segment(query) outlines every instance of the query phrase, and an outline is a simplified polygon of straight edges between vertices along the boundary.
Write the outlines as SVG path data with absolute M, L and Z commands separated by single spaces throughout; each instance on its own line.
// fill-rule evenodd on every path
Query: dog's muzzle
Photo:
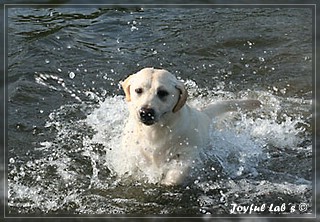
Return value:
M 149 126 L 155 123 L 155 110 L 151 108 L 144 108 L 144 107 L 140 109 L 139 112 L 141 122 L 144 123 L 144 124 Z

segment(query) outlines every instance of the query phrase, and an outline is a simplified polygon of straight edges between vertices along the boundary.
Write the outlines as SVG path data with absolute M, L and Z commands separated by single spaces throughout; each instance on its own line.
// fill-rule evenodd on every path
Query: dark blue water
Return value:
M 190 215 L 201 217 L 208 214 L 214 216 L 244 213 L 241 207 L 250 205 L 261 206 L 265 203 L 266 209 L 257 213 L 265 215 L 279 214 L 288 216 L 313 215 L 312 192 L 313 169 L 312 154 L 312 81 L 313 77 L 312 34 L 312 10 L 308 8 L 231 8 L 110 8 L 101 6 L 86 8 L 27 8 L 11 7 L 7 9 L 8 69 L 7 81 L 8 93 L 8 215 L 58 215 L 62 214 L 99 215 L 123 214 L 128 215 Z M 190 95 L 189 104 L 196 106 L 202 106 L 216 100 L 242 98 L 254 98 L 262 101 L 264 107 L 251 113 L 231 113 L 217 123 L 220 130 L 211 132 L 211 149 L 209 153 L 217 167 L 213 170 L 209 162 L 203 176 L 196 177 L 187 187 L 163 187 L 159 185 L 119 180 L 110 170 L 110 157 L 114 158 L 112 150 L 118 148 L 124 121 L 127 115 L 123 94 L 118 84 L 120 80 L 146 66 L 161 67 L 184 79 Z

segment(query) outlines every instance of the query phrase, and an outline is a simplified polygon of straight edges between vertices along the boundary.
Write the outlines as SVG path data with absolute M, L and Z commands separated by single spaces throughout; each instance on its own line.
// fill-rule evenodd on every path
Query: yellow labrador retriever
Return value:
M 213 117 L 225 112 L 241 109 L 253 109 L 258 107 L 262 104 L 257 100 L 236 100 L 219 102 L 211 105 L 201 111 L 191 107 L 186 104 L 187 96 L 188 95 L 183 83 L 168 71 L 161 69 L 145 68 L 137 73 L 130 76 L 124 81 L 121 84 L 124 90 L 129 110 L 129 116 L 123 133 L 122 150 L 121 154 L 125 155 L 123 160 L 130 166 L 128 170 L 131 177 L 139 173 L 139 177 L 144 176 L 151 181 L 156 183 L 159 182 L 166 185 L 174 185 L 182 183 L 189 172 L 191 166 L 199 156 L 199 149 L 206 146 L 209 141 L 209 128 Z

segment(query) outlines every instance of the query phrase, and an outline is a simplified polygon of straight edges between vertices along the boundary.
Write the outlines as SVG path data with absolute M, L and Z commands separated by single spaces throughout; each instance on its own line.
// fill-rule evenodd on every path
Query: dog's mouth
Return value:
M 162 119 L 164 118 L 164 116 L 169 112 L 165 112 L 159 116 L 158 117 L 157 119 L 155 115 L 151 115 L 147 117 L 142 118 L 140 114 L 140 120 L 144 125 L 149 126 L 153 125 L 157 123 Z
M 148 126 L 150 126 L 156 123 L 156 121 L 154 120 L 148 120 L 140 119 L 142 123 Z

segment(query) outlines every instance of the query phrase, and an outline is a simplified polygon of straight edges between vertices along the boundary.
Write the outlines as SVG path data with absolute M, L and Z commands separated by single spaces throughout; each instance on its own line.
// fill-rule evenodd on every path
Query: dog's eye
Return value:
M 142 94 L 143 93 L 143 89 L 142 88 L 139 88 L 135 89 L 135 92 L 138 94 Z
M 170 94 L 166 91 L 164 90 L 159 90 L 157 93 L 158 97 L 161 99 L 169 95 Z

